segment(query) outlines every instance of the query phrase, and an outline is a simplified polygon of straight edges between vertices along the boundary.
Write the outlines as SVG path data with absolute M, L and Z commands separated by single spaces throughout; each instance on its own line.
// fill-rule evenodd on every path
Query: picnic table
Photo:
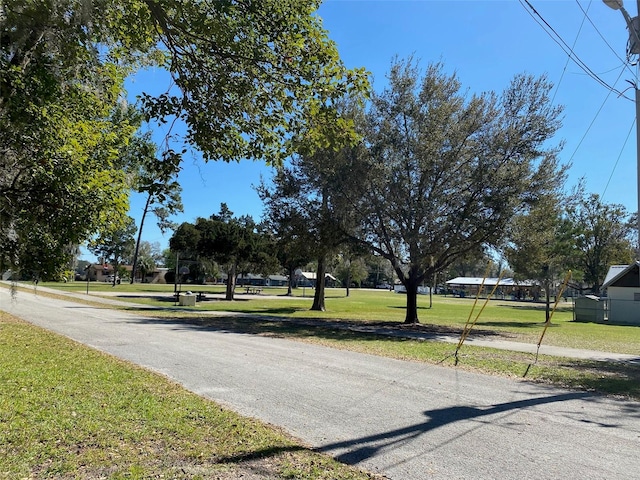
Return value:
M 255 294 L 259 294 L 262 292 L 262 288 L 260 287 L 252 286 L 248 286 L 246 287 L 245 288 L 246 294 L 250 294 L 248 293 Z
M 173 294 L 176 301 L 178 300 L 180 295 L 183 294 L 189 294 L 196 295 L 196 300 L 199 301 L 206 299 L 206 294 L 211 292 L 201 291 L 190 291 L 184 292 L 178 291 Z

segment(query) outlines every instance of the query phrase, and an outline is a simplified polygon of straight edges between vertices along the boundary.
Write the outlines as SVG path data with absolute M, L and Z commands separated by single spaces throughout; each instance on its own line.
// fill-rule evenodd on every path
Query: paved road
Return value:
M 348 463 L 398 479 L 621 479 L 638 478 L 640 435 L 640 404 L 633 402 L 614 401 L 586 393 L 537 386 L 524 382 L 472 374 L 455 369 L 387 359 L 278 339 L 233 333 L 88 306 L 22 293 L 12 302 L 6 289 L 0 288 L 0 308 L 44 327 L 169 376 L 195 392 L 235 408 L 239 412 L 281 426 L 314 447 Z

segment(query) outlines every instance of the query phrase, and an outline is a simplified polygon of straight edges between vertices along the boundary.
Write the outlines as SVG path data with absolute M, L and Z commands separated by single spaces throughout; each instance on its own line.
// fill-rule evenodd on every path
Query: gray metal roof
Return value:
M 629 265 L 611 265 L 603 283 L 602 288 L 606 288 L 610 286 L 621 278 L 625 275 L 631 270 L 637 266 L 640 266 L 640 261 L 636 261 L 636 262 Z
M 499 280 L 497 277 L 493 277 L 484 279 L 482 277 L 457 277 L 444 283 L 450 285 L 473 286 L 478 286 L 482 285 L 484 280 L 484 286 L 494 286 L 497 284 L 500 286 L 515 286 L 530 287 L 535 286 L 535 282 L 530 280 L 520 281 L 516 281 L 512 278 L 503 278 Z

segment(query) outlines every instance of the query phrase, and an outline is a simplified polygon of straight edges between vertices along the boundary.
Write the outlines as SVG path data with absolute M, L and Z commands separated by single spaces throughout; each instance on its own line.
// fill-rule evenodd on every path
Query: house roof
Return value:
M 316 278 L 316 272 L 302 272 L 299 274 L 308 280 L 315 280 Z M 328 273 L 326 273 L 324 278 L 329 278 L 332 280 L 336 280 L 336 278 L 332 275 Z
M 288 281 L 288 277 L 283 275 L 270 275 L 267 277 L 271 280 L 280 281 Z
M 515 286 L 530 287 L 536 284 L 532 281 L 528 280 L 522 281 L 516 281 L 512 278 L 505 278 L 499 279 L 494 277 L 483 279 L 482 277 L 457 277 L 444 283 L 450 285 L 478 286 L 482 285 L 484 280 L 484 286 L 496 286 L 496 284 L 500 286 Z
M 262 275 L 258 274 L 253 274 L 249 273 L 244 275 L 239 276 L 239 279 L 246 280 L 261 280 L 265 278 Z M 280 281 L 287 281 L 288 277 L 287 276 L 279 275 L 268 275 L 267 278 L 271 280 Z
M 640 261 L 636 261 L 636 262 L 629 265 L 611 265 L 603 283 L 602 288 L 606 288 L 613 285 L 617 283 L 636 269 L 640 268 Z M 640 278 L 637 279 L 636 285 L 640 282 Z

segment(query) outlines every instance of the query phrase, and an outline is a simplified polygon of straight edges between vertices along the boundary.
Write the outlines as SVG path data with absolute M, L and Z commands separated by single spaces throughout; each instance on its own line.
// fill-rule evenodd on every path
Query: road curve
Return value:
M 550 388 L 519 381 L 468 373 L 457 369 L 388 359 L 286 340 L 241 334 L 74 303 L 21 292 L 14 301 L 6 288 L 0 288 L 0 309 L 108 353 L 167 375 L 192 391 L 226 405 L 239 412 L 282 427 L 306 443 L 345 462 L 397 479 L 628 479 L 638 475 L 640 439 L 640 406 L 637 402 L 618 401 L 587 393 Z

